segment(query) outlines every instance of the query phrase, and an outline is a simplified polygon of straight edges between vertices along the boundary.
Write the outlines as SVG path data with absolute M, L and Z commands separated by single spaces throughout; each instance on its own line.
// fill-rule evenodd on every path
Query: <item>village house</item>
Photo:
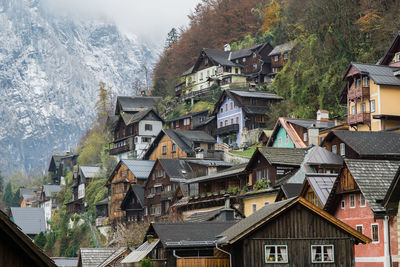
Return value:
M 144 185 L 136 184 L 131 184 L 121 204 L 121 210 L 125 212 L 125 223 L 135 222 L 139 222 L 143 220 L 144 218 L 144 210 L 145 204 L 144 206 L 145 201 L 144 196 L 144 192 L 145 190 Z
M 275 202 L 275 200 L 279 191 L 279 189 L 275 188 L 265 188 L 267 189 L 261 188 L 263 189 L 255 189 L 251 191 L 245 193 L 244 195 L 240 196 L 241 202 L 241 207 L 243 211 L 244 216 L 247 217 L 254 213 L 258 210 L 265 206 Z
M 398 266 L 397 258 L 398 248 L 398 243 L 397 234 L 389 234 L 392 233 L 397 233 L 397 221 L 396 216 L 388 216 L 383 205 L 383 201 L 400 165 L 400 161 L 378 160 L 352 159 L 346 159 L 342 169 L 334 183 L 331 191 L 325 205 L 324 209 L 340 220 L 362 233 L 371 238 L 372 242 L 367 245 L 355 246 L 355 258 L 356 266 Z
M 60 154 L 52 155 L 52 156 L 50 160 L 48 170 L 48 174 L 53 184 L 65 184 L 64 175 L 68 172 L 73 171 L 73 167 L 77 164 L 77 161 L 78 155 L 70 153 L 71 152 L 67 152 L 64 154 Z
M 28 230 L 15 223 L 15 218 L 11 219 L 2 211 L 0 211 L 0 246 L 2 265 L 15 266 L 47 267 L 56 267 L 57 265 L 28 237 L 29 231 L 24 233 L 23 230 Z M 35 221 L 33 217 L 28 216 L 27 220 L 24 225 L 30 228 L 30 224 L 38 224 L 38 221 Z M 41 230 L 45 232 L 44 212 L 42 209 L 42 222 L 41 229 L 33 231 L 37 232 Z M 26 208 L 23 210 L 35 210 L 35 208 Z M 19 213 L 14 210 L 15 215 Z
M 259 136 L 258 141 L 264 146 L 266 146 L 271 136 L 273 131 L 271 130 L 265 130 L 265 129 L 261 131 Z
M 117 165 L 111 173 L 105 185 L 108 189 L 109 203 L 108 212 L 109 210 L 109 219 L 114 223 L 121 222 L 125 221 L 125 215 L 123 210 L 121 210 L 121 205 L 125 196 L 129 189 L 132 184 L 136 184 L 143 185 L 145 184 L 154 165 L 154 161 L 143 160 L 125 159 L 121 159 Z
M 275 77 L 277 73 L 281 71 L 289 59 L 290 53 L 296 44 L 289 42 L 279 45 L 277 45 L 268 55 L 270 58 L 271 65 L 272 71 L 269 75 L 271 78 Z
M 298 148 L 304 148 L 310 145 L 319 145 L 321 140 L 320 137 L 320 131 L 334 127 L 338 125 L 338 122 L 332 121 L 329 120 L 329 112 L 324 110 L 318 110 L 316 120 L 309 119 L 279 118 L 275 125 L 273 130 L 268 141 L 267 146 L 275 147 Z
M 180 158 L 214 158 L 217 154 L 214 148 L 215 140 L 213 137 L 202 131 L 198 131 L 164 129 L 158 135 L 145 154 L 144 159 L 155 160 L 161 158 L 177 159 Z
M 302 198 L 297 197 L 267 205 L 250 216 L 238 222 L 218 235 L 216 248 L 229 253 L 231 267 L 248 266 L 264 266 L 268 264 L 275 266 L 307 266 L 320 264 L 326 266 L 354 266 L 354 244 L 368 244 L 371 240 L 346 224 Z
M 112 248 L 80 248 L 79 250 L 78 259 L 78 263 L 77 267 L 91 267 L 98 266 L 108 259 L 108 258 L 116 252 L 116 249 Z
M 10 207 L 10 220 L 14 222 L 21 230 L 21 231 L 32 239 L 38 234 L 42 232 L 44 233 L 48 230 L 45 216 L 45 212 L 43 208 L 28 208 Z
M 112 254 L 97 267 L 121 267 L 122 265 L 121 261 L 131 253 L 133 251 L 128 247 L 121 247 L 117 249 L 116 249 L 114 253 Z
M 217 128 L 215 132 L 218 144 L 226 143 L 232 146 L 236 146 L 240 147 L 243 145 L 242 138 L 242 133 L 251 130 L 266 127 L 268 105 L 274 103 L 281 101 L 283 98 L 275 94 L 260 91 L 242 90 L 237 90 L 227 89 L 222 94 L 220 98 L 215 105 L 213 113 L 217 119 Z
M 198 112 L 188 113 L 182 116 L 166 121 L 166 123 L 169 127 L 169 129 L 170 129 L 193 130 L 197 128 L 197 126 L 208 119 L 208 110 L 204 110 Z
M 42 188 L 40 198 L 40 207 L 44 209 L 45 216 L 46 222 L 46 227 L 49 231 L 50 227 L 49 223 L 51 219 L 52 211 L 53 210 L 57 209 L 60 203 L 57 202 L 57 193 L 61 191 L 61 187 L 58 185 L 43 185 Z
M 108 124 L 113 136 L 113 140 L 110 146 L 109 151 L 110 155 L 116 156 L 118 160 L 127 158 L 130 156 L 137 158 L 142 158 L 147 149 L 162 129 L 163 121 L 153 108 L 155 107 L 155 104 L 160 98 L 155 97 L 141 96 L 130 97 L 120 96 L 117 99 L 115 111 L 114 115 L 108 118 Z
M 41 192 L 41 188 L 20 188 L 20 206 L 21 208 L 30 207 L 38 207 L 39 205 L 40 196 Z
M 298 197 L 303 186 L 303 184 L 295 183 L 288 183 L 280 185 L 279 190 L 277 194 L 276 198 L 274 202 L 276 202 L 284 200 L 295 197 Z
M 107 196 L 106 198 L 95 203 L 96 211 L 96 220 L 95 222 L 96 226 L 103 226 L 104 221 L 108 218 L 109 212 L 108 208 L 109 204 L 109 200 Z
M 305 179 L 300 192 L 299 196 L 302 197 L 316 206 L 323 209 L 329 196 L 331 190 L 336 179 L 339 174 L 323 173 L 307 173 Z
M 351 131 L 335 130 L 326 136 L 321 145 L 331 152 L 345 158 L 356 159 L 366 158 L 373 159 L 400 159 L 400 134 L 395 133 L 383 132 L 352 131 Z
M 100 174 L 101 168 L 97 166 L 80 165 L 77 172 L 74 173 L 73 178 L 72 191 L 73 189 L 73 200 L 65 205 L 69 213 L 81 213 L 86 211 L 86 206 L 83 201 L 85 194 L 86 189 L 89 184 L 96 178 L 96 176 Z

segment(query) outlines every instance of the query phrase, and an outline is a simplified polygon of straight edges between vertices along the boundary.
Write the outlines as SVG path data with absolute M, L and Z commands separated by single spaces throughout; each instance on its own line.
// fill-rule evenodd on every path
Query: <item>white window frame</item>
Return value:
M 373 113 L 376 111 L 375 106 L 375 100 L 371 100 L 370 105 L 370 112 Z
M 304 133 L 303 136 L 303 141 L 307 142 L 308 140 L 308 133 Z
M 360 207 L 366 207 L 366 200 L 363 194 L 361 192 L 360 197 Z M 364 204 L 362 203 L 362 199 L 364 199 Z
M 351 194 L 350 196 L 349 194 L 349 207 L 352 208 L 356 208 L 356 196 L 355 194 Z
M 340 143 L 340 155 L 344 157 L 345 155 L 345 143 Z
M 286 60 L 288 59 L 288 53 L 286 51 L 283 56 L 285 61 Z
M 361 232 L 359 233 L 363 234 L 364 232 L 364 228 L 362 224 L 358 224 L 357 226 L 356 224 L 356 229 L 358 232 L 357 227 L 361 227 Z
M 276 263 L 281 264 L 285 264 L 289 263 L 289 256 L 288 249 L 287 245 L 282 244 L 280 245 L 273 245 L 265 244 L 264 247 L 264 263 L 267 264 L 272 264 Z M 285 248 L 286 250 L 286 261 L 278 261 L 278 256 L 277 258 L 278 252 L 277 253 L 278 247 Z M 268 261 L 267 256 L 266 250 L 268 247 L 271 248 L 273 247 L 275 250 L 275 260 L 273 261 Z
M 274 56 L 274 61 L 277 62 L 279 60 L 279 56 L 277 55 Z
M 311 263 L 315 264 L 326 263 L 335 263 L 335 248 L 334 244 L 312 244 L 311 247 L 310 251 L 311 259 Z M 322 260 L 320 261 L 315 261 L 312 256 L 312 251 L 313 247 L 319 247 L 321 248 L 322 258 L 321 256 Z M 323 258 L 324 251 L 324 247 L 332 247 L 333 257 L 332 261 L 325 261 L 324 256 Z
M 374 223 L 372 224 L 371 225 L 371 237 L 372 243 L 377 244 L 375 243 L 379 243 L 380 238 L 379 233 L 379 225 L 378 223 Z M 373 240 L 373 226 L 377 226 L 377 230 L 378 240 L 376 241 Z
M 332 153 L 337 154 L 337 145 L 332 145 Z
M 246 62 L 246 58 L 245 57 L 241 60 L 244 62 Z

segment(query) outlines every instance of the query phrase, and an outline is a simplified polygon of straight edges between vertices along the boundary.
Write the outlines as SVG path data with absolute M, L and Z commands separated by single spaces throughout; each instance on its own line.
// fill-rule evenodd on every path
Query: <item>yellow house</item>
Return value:
M 243 205 L 243 209 L 245 217 L 249 216 L 256 211 L 269 204 L 274 203 L 277 195 L 278 191 L 277 189 L 266 189 L 264 190 L 259 190 L 248 193 L 243 196 L 242 195 Z

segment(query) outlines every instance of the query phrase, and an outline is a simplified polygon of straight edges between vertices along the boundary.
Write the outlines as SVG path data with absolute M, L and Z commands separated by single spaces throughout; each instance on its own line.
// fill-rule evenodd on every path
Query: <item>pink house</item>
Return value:
M 368 244 L 355 246 L 355 262 L 357 267 L 376 266 L 381 267 L 398 266 L 398 258 L 397 221 L 396 216 L 388 216 L 383 205 L 383 201 L 400 165 L 400 161 L 378 160 L 366 160 L 346 159 L 344 165 L 335 181 L 327 201 L 325 205 L 324 209 L 340 220 L 356 229 L 358 231 L 371 238 L 372 242 Z

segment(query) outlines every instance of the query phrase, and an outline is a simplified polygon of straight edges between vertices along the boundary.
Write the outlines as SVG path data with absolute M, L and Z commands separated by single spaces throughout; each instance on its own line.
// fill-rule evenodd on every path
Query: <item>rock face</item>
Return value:
M 91 121 L 94 117 L 99 82 L 103 81 L 112 88 L 116 95 L 133 95 L 132 84 L 136 77 L 144 80 L 143 65 L 150 69 L 155 59 L 156 49 L 138 40 L 135 36 L 122 34 L 114 24 L 94 21 L 84 22 L 64 16 L 57 16 L 42 6 L 40 0 L 0 0 L 0 155 L 0 170 L 9 175 L 16 170 L 29 172 L 46 169 L 51 154 L 73 148 L 90 125 Z

